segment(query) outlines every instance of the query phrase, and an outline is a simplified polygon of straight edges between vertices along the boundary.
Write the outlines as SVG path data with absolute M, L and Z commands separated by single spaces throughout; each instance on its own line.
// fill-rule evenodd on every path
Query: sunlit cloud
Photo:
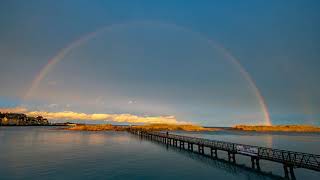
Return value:
M 1 113 L 2 112 L 7 112 L 24 113 L 28 115 L 29 116 L 42 116 L 50 120 L 99 120 L 126 123 L 155 123 L 178 124 L 190 124 L 190 122 L 178 121 L 175 116 L 141 116 L 130 114 L 106 114 L 96 113 L 90 114 L 78 112 L 68 111 L 55 112 L 39 111 L 29 111 L 25 108 L 18 107 L 16 108 L 0 108 Z
M 23 107 L 16 107 L 10 108 L 11 107 L 7 108 L 0 108 L 0 112 L 5 113 L 24 113 L 28 112 L 27 108 Z

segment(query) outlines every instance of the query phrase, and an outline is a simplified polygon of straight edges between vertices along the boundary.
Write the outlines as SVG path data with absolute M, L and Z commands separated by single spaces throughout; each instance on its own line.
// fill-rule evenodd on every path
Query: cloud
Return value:
M 58 104 L 49 104 L 48 107 L 50 108 L 54 108 L 58 107 Z
M 57 82 L 55 81 L 48 81 L 48 85 L 53 86 L 57 85 Z
M 22 107 L 14 107 L 12 108 L 0 108 L 0 112 L 5 113 L 10 113 L 8 112 L 13 113 L 26 113 L 28 110 L 26 108 Z
M 177 120 L 175 116 L 139 116 L 131 114 L 89 114 L 77 112 L 69 111 L 54 112 L 38 111 L 29 111 L 25 108 L 6 108 L 2 109 L 0 108 L 1 113 L 2 112 L 7 112 L 24 113 L 28 115 L 29 116 L 42 116 L 50 120 L 99 120 L 108 121 L 119 122 L 134 123 L 155 123 L 176 124 L 190 124 L 189 122 L 179 121 Z
M 128 104 L 135 104 L 137 102 L 135 100 L 132 100 L 128 101 Z

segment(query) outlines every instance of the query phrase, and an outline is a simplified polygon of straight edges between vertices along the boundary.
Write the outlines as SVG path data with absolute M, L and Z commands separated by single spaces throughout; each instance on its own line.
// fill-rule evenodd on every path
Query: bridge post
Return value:
M 233 152 L 228 151 L 228 161 L 231 162 L 236 163 L 235 154 L 236 153 L 231 153 Z
M 188 150 L 193 151 L 193 144 L 188 142 Z
M 218 158 L 217 149 L 213 149 L 215 150 L 215 158 Z
M 289 179 L 289 176 L 288 169 L 287 165 L 284 164 L 283 166 L 285 178 Z
M 259 160 L 259 158 L 256 158 L 256 165 L 259 172 L 261 170 Z
M 251 156 L 251 161 L 252 169 L 255 169 L 255 161 L 253 156 Z
M 211 146 L 210 151 L 210 156 L 213 157 L 213 148 Z
M 204 154 L 204 145 L 202 144 L 203 145 L 198 144 L 198 148 L 199 154 Z
M 232 154 L 232 159 L 233 163 L 236 163 L 235 153 Z
M 293 166 L 290 166 L 289 171 L 290 169 L 290 175 L 292 180 L 296 180 L 295 174 L 294 173 Z
M 180 148 L 183 148 L 184 150 L 184 141 L 180 141 Z
M 202 145 L 198 144 L 198 150 L 199 154 L 204 154 L 204 145 Z
M 201 145 L 201 154 L 204 154 L 204 145 Z

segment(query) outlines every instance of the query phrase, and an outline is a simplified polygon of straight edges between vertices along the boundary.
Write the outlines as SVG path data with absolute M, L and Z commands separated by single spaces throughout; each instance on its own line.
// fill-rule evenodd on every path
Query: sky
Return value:
M 316 0 L 300 1 L 257 0 L 239 1 L 234 0 L 218 1 L 184 1 L 180 0 L 118 1 L 79 0 L 61 1 L 43 0 L 39 1 L 3 0 L 0 3 L 0 110 L 22 112 L 32 115 L 40 114 L 48 117 L 53 121 L 67 121 L 103 123 L 143 123 L 147 122 L 194 123 L 209 126 L 231 126 L 237 124 L 268 124 L 269 118 L 272 124 L 307 124 L 320 125 L 320 60 L 320 2 Z

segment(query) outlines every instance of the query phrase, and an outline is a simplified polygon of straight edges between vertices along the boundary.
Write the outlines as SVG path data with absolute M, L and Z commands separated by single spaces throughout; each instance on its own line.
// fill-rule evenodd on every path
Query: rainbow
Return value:
M 115 24 L 103 27 L 93 32 L 88 33 L 76 40 L 72 42 L 60 50 L 56 55 L 51 58 L 48 62 L 40 71 L 36 76 L 32 82 L 31 86 L 25 95 L 23 99 L 24 101 L 30 98 L 39 85 L 53 67 L 58 63 L 63 60 L 63 59 L 69 52 L 85 43 L 91 39 L 106 31 L 111 30 L 117 27 L 133 25 L 143 25 L 154 24 L 166 26 L 177 29 L 192 33 L 205 40 L 216 50 L 218 50 L 221 54 L 225 56 L 227 60 L 231 62 L 234 66 L 238 70 L 248 83 L 250 87 L 251 87 L 257 98 L 262 111 L 264 117 L 265 125 L 272 125 L 268 109 L 264 99 L 261 93 L 253 80 L 250 75 L 233 55 L 219 44 L 216 42 L 207 38 L 201 34 L 193 31 L 184 27 L 179 26 L 175 24 L 169 24 L 149 22 L 133 22 L 129 23 Z

